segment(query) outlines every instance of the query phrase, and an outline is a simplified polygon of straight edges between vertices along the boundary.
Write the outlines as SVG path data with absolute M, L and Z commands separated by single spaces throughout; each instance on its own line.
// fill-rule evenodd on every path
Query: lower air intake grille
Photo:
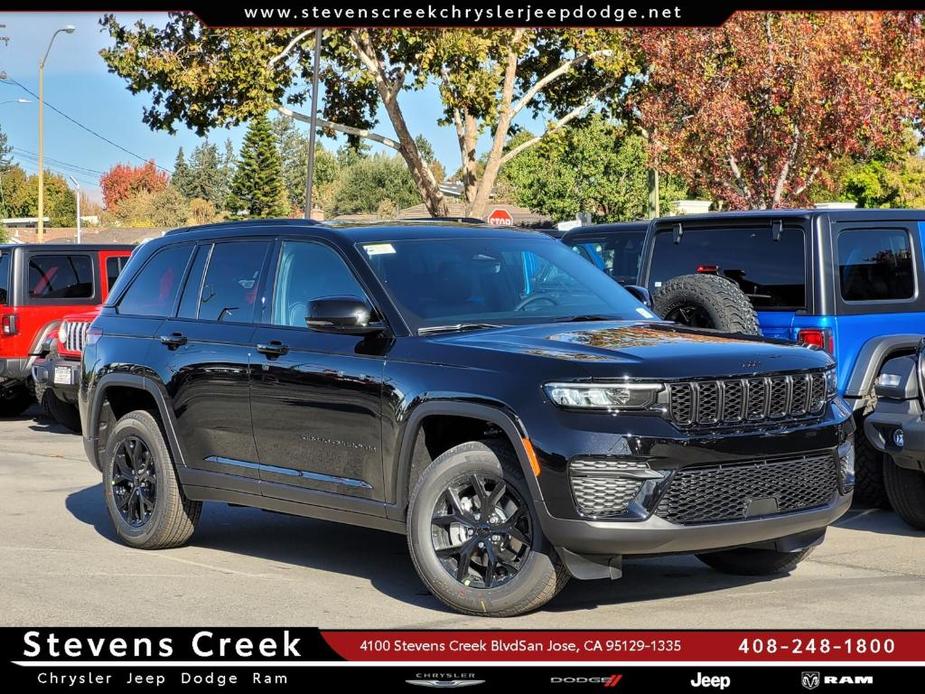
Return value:
M 639 480 L 620 476 L 621 473 L 629 473 L 647 470 L 648 466 L 644 463 L 621 460 L 573 460 L 569 466 L 569 475 L 573 495 L 578 512 L 586 517 L 597 518 L 608 518 L 623 515 L 639 491 L 643 483 Z
M 830 502 L 837 490 L 838 478 L 837 462 L 833 452 L 828 451 L 803 455 L 796 458 L 755 460 L 716 466 L 687 468 L 677 471 L 654 514 L 673 523 L 694 524 L 742 520 L 749 517 L 780 514 L 824 506 Z

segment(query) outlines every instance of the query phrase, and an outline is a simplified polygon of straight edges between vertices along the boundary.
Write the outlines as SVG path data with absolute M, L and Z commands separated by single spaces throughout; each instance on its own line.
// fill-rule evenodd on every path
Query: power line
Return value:
M 58 165 L 78 172 L 103 176 L 105 172 L 93 169 L 68 162 L 45 155 L 46 160 Z M 13 150 L 15 154 L 26 157 L 27 159 L 37 161 L 38 157 L 36 153 L 14 146 Z
M 94 136 L 106 142 L 114 147 L 144 162 L 153 161 L 153 159 L 144 157 L 122 146 L 96 131 L 73 118 L 45 100 L 44 105 L 75 125 Z M 6 81 L 16 85 L 35 98 L 39 98 L 37 94 L 13 78 L 9 76 Z M 154 163 L 155 167 L 164 171 L 172 175 L 174 171 Z

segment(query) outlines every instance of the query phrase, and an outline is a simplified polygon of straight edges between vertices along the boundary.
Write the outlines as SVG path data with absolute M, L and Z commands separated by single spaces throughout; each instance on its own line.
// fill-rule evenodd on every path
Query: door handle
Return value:
M 160 336 L 161 343 L 171 349 L 175 349 L 188 343 L 188 338 L 184 335 L 178 332 L 175 332 L 168 335 L 164 335 Z
M 270 357 L 285 355 L 289 350 L 288 346 L 277 340 L 273 340 L 268 343 L 261 343 L 256 346 L 257 351 Z

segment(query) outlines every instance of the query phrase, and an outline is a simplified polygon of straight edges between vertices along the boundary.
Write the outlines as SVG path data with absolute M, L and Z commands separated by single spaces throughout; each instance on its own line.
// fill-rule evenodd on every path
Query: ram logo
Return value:
M 817 688 L 820 684 L 820 673 L 817 671 L 805 671 L 801 673 L 801 683 L 804 689 L 813 690 Z

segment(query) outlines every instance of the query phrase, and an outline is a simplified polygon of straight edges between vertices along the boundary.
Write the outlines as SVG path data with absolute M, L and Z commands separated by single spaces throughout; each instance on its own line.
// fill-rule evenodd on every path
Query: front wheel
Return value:
M 179 485 L 169 451 L 157 421 L 148 411 L 136 410 L 119 419 L 109 437 L 103 460 L 103 487 L 106 506 L 119 538 L 129 546 L 145 549 L 159 549 L 180 546 L 191 537 L 200 517 L 202 502 L 187 500 Z
M 915 470 L 898 467 L 892 460 L 886 459 L 883 468 L 886 492 L 893 508 L 904 521 L 914 528 L 925 531 L 925 473 Z
M 51 418 L 66 428 L 76 433 L 80 433 L 81 429 L 80 419 L 78 410 L 76 406 L 62 400 L 50 389 L 45 389 L 41 397 L 41 402 L 44 409 Z
M 19 384 L 6 388 L 0 388 L 0 417 L 16 417 L 23 413 L 34 401 L 33 394 L 25 384 Z
M 812 551 L 811 547 L 794 552 L 781 552 L 773 550 L 742 548 L 709 553 L 697 554 L 697 558 L 712 568 L 723 573 L 747 576 L 760 576 L 790 573 Z
M 483 616 L 515 616 L 537 609 L 553 598 L 567 584 L 569 573 L 543 535 L 530 502 L 530 495 L 515 454 L 506 446 L 494 441 L 480 441 L 461 444 L 442 454 L 423 472 L 411 496 L 408 517 L 408 538 L 410 553 L 417 572 L 430 591 L 445 604 L 462 613 Z

